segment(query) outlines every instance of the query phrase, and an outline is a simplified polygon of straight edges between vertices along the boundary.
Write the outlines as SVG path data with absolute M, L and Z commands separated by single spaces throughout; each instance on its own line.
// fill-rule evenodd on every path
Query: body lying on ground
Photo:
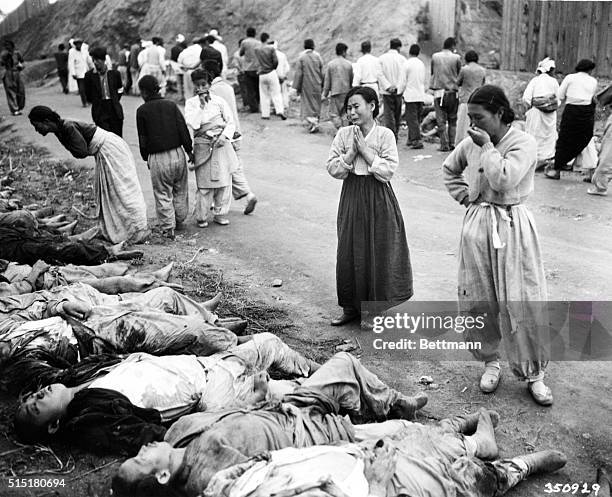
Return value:
M 228 328 L 240 329 L 243 322 L 232 318 L 219 319 L 213 312 L 219 297 L 201 304 L 167 287 L 161 287 L 147 292 L 110 295 L 102 294 L 89 285 L 78 283 L 71 285 L 17 296 L 0 298 L 0 315 L 6 316 L 0 323 L 0 358 L 4 363 L 4 380 L 9 379 L 11 388 L 28 388 L 37 383 L 36 371 L 27 365 L 30 359 L 48 358 L 52 365 L 68 366 L 87 356 L 105 353 L 145 352 L 157 355 L 168 354 L 194 354 L 204 356 L 227 350 L 238 343 L 238 336 Z
M 446 419 L 439 426 L 411 423 L 396 434 L 383 440 L 371 439 L 357 444 L 353 443 L 333 446 L 317 446 L 297 449 L 291 447 L 258 455 L 244 462 L 218 472 L 210 481 L 202 495 L 206 497 L 262 497 L 266 496 L 393 497 L 400 495 L 415 497 L 491 497 L 501 495 L 534 472 L 550 472 L 560 469 L 565 463 L 565 455 L 555 451 L 543 451 L 513 458 L 486 462 L 482 460 L 495 457 L 495 440 L 492 432 L 466 436 L 471 431 L 475 416 Z
M 109 259 L 129 259 L 142 257 L 142 251 L 124 251 L 122 244 L 108 246 L 97 240 L 80 239 L 76 237 L 66 237 L 61 233 L 50 230 L 39 228 L 35 217 L 29 211 L 12 211 L 0 214 L 0 238 L 2 242 L 0 246 L 0 258 L 24 264 L 33 264 L 40 259 L 50 263 L 81 264 L 100 264 Z
M 0 277 L 6 281 L 0 281 L 0 297 L 29 293 L 39 290 L 47 290 L 61 286 L 79 282 L 90 285 L 102 293 L 113 294 L 135 292 L 144 292 L 162 286 L 168 286 L 179 290 L 182 286 L 167 282 L 173 263 L 157 271 L 129 274 L 130 264 L 119 262 L 112 262 L 91 266 L 81 265 L 51 266 L 42 261 L 37 261 L 33 266 L 0 260 Z
M 563 455 L 552 451 L 542 458 L 532 455 L 514 459 L 510 464 L 482 462 L 499 456 L 494 431 L 499 415 L 483 409 L 477 414 L 443 420 L 438 426 L 427 426 L 402 420 L 366 425 L 352 425 L 346 418 L 340 417 L 332 398 L 314 390 L 297 390 L 289 401 L 264 410 L 193 414 L 183 417 L 167 431 L 165 441 L 144 446 L 137 455 L 122 464 L 113 482 L 113 495 L 154 495 L 164 488 L 171 488 L 188 495 L 262 497 L 271 495 L 346 496 L 352 497 L 409 495 L 414 496 L 492 496 L 515 484 L 532 470 L 541 468 L 544 459 L 548 464 L 546 469 L 559 469 L 565 462 Z M 326 489 L 320 480 L 331 480 L 343 493 L 326 493 Z M 339 442 L 351 442 L 348 446 L 324 447 Z M 283 451 L 262 456 L 262 451 Z M 291 447 L 308 451 L 285 450 Z M 369 465 L 364 475 L 365 459 Z M 378 462 L 374 471 L 370 466 Z
M 351 355 L 346 353 L 337 354 L 321 366 L 293 351 L 277 337 L 269 333 L 253 335 L 253 340 L 235 347 L 227 353 L 209 357 L 179 356 L 154 357 L 141 354 L 129 357 L 101 379 L 71 387 L 55 383 L 25 398 L 17 411 L 16 426 L 21 438 L 30 442 L 55 433 L 72 443 L 84 443 L 88 450 L 111 451 L 135 454 L 143 443 L 162 439 L 165 430 L 159 425 L 188 412 L 207 411 L 215 418 L 217 412 L 232 408 L 241 413 L 245 408 L 262 403 L 273 405 L 281 399 L 299 406 L 320 405 L 319 395 L 332 399 L 333 411 L 348 415 L 354 422 L 379 421 L 392 417 L 412 418 L 416 410 L 426 403 L 427 397 L 408 397 L 388 387 Z M 301 380 L 270 380 L 266 372 L 270 368 L 286 376 L 308 378 Z M 328 438 L 321 438 L 317 443 L 329 442 Z M 333 421 L 341 424 L 349 421 Z

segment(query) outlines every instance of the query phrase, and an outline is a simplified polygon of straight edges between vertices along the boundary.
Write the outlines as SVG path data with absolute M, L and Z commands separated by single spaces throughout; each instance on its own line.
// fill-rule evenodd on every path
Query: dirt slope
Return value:
M 248 25 L 254 25 L 259 32 L 267 30 L 278 42 L 292 60 L 301 50 L 303 39 L 312 37 L 325 58 L 332 56 L 337 41 L 346 42 L 356 56 L 361 40 L 372 39 L 375 54 L 387 49 L 389 39 L 398 36 L 407 44 L 416 42 L 419 25 L 414 20 L 424 0 L 401 2 L 390 0 L 371 2 L 364 0 L 347 0 L 342 2 L 287 0 L 149 0 L 61 0 L 49 7 L 47 12 L 24 23 L 13 38 L 29 59 L 52 53 L 56 44 L 77 35 L 86 39 L 90 44 L 103 43 L 115 49 L 122 43 L 140 37 L 162 36 L 169 47 L 176 33 L 183 33 L 188 39 L 192 36 L 217 26 L 232 51 Z

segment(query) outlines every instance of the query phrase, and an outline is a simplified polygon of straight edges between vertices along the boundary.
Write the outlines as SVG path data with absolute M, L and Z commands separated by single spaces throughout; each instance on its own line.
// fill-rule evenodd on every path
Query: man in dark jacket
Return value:
M 188 174 L 185 153 L 193 163 L 192 141 L 184 117 L 175 103 L 159 96 L 159 83 L 155 77 L 147 75 L 140 79 L 139 88 L 145 103 L 137 109 L 137 125 L 141 155 L 143 160 L 147 161 L 151 176 L 158 220 L 164 236 L 173 239 L 176 226 L 184 221 L 188 214 Z
M 62 43 L 58 45 L 58 51 L 53 55 L 56 61 L 58 78 L 59 78 L 62 88 L 64 94 L 69 94 L 68 85 L 68 54 L 65 49 L 65 45 Z
M 103 129 L 114 133 L 121 137 L 124 117 L 122 108 L 120 101 L 123 91 L 123 85 L 121 75 L 117 70 L 107 69 L 106 62 L 107 50 L 103 47 L 97 47 L 89 51 L 93 61 L 94 67 L 85 74 L 84 83 L 87 101 L 92 104 L 92 118 L 95 124 Z

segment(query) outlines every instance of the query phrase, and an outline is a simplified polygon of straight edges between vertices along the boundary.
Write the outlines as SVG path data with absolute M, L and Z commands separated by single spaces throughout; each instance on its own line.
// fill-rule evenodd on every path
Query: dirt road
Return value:
M 258 293 L 289 306 L 300 332 L 310 340 L 351 337 L 351 329 L 330 329 L 326 320 L 338 311 L 335 302 L 335 218 L 341 183 L 328 176 L 324 166 L 332 136 L 331 131 L 309 136 L 295 119 L 262 121 L 257 115 L 241 115 L 244 139 L 241 154 L 251 186 L 260 201 L 253 215 L 244 217 L 240 201 L 232 204 L 229 227 L 212 226 L 201 231 L 191 223 L 175 244 L 195 237 L 197 245 L 213 248 L 222 254 L 226 273 L 238 272 Z M 364 357 L 364 361 L 394 386 L 410 392 L 418 388 L 414 381 L 422 374 L 434 376 L 441 388 L 431 392 L 428 412 L 439 418 L 447 413 L 469 411 L 485 406 L 500 410 L 503 426 L 498 430 L 502 455 L 521 453 L 534 449 L 563 448 L 571 461 L 561 473 L 546 479 L 537 479 L 509 495 L 543 495 L 545 482 L 594 482 L 595 468 L 612 460 L 612 437 L 610 430 L 612 364 L 608 363 L 552 363 L 548 381 L 555 394 L 555 405 L 550 409 L 539 408 L 530 400 L 524 386 L 513 380 L 509 371 L 496 395 L 483 396 L 476 386 L 480 365 L 473 362 L 385 362 L 383 357 Z M 529 202 L 540 232 L 551 300 L 612 300 L 612 197 L 589 197 L 578 175 L 572 174 L 555 183 L 537 175 L 534 193 Z M 393 181 L 407 228 L 415 281 L 415 300 L 453 300 L 456 295 L 457 251 L 460 227 L 464 210 L 449 197 L 442 183 L 440 166 L 445 155 L 436 151 L 436 145 L 428 144 L 424 150 L 413 151 L 404 146 L 406 136 L 400 136 L 400 168 Z M 64 96 L 54 88 L 29 89 L 27 110 L 37 104 L 49 105 L 66 118 L 90 120 L 90 109 L 81 109 L 77 95 Z M 124 135 L 136 156 L 150 217 L 154 218 L 151 186 L 146 165 L 139 157 L 134 112 L 142 100 L 126 96 L 122 102 L 126 117 Z M 53 135 L 44 138 L 36 134 L 25 117 L 9 117 L 22 137 L 45 146 L 56 158 L 71 159 Z M 271 289 L 270 281 L 281 277 L 284 286 Z M 6 102 L 0 104 L 0 115 L 6 115 Z M 153 249 L 167 252 L 172 243 Z M 91 158 L 83 162 L 93 165 Z

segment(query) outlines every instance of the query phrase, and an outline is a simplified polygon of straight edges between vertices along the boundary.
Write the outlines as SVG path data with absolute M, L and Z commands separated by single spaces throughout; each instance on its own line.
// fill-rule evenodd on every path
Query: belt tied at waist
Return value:
M 508 222 L 511 228 L 514 227 L 512 207 L 521 204 L 503 205 L 486 202 L 481 202 L 477 204 L 482 207 L 489 207 L 492 226 L 492 237 L 493 247 L 496 249 L 500 249 L 505 247 L 505 243 L 502 242 L 499 235 L 497 218 L 495 214 L 495 210 L 499 213 L 500 217 L 503 221 Z

